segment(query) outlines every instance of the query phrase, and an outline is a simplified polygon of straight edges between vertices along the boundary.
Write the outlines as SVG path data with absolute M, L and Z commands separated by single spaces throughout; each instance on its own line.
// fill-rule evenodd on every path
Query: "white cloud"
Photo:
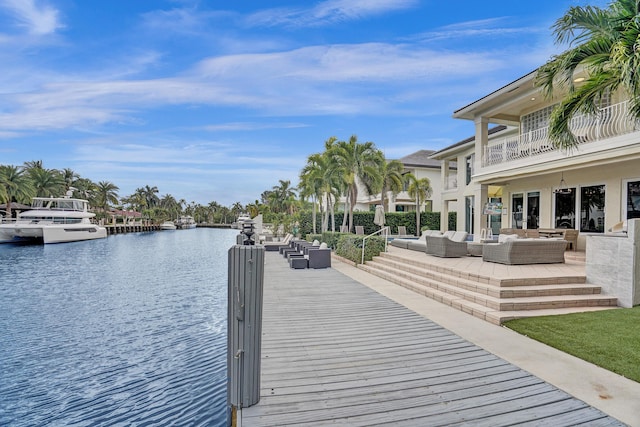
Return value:
M 253 26 L 293 26 L 297 27 L 312 26 L 321 26 L 333 24 L 337 22 L 357 20 L 400 10 L 408 9 L 418 4 L 418 0 L 326 0 L 310 8 L 277 8 L 264 10 L 253 14 L 246 18 L 247 24 Z
M 64 27 L 59 20 L 59 14 L 57 10 L 50 6 L 34 0 L 1 0 L 0 5 L 8 10 L 15 18 L 18 22 L 19 26 L 26 28 L 27 32 L 34 35 L 45 35 L 53 33 L 58 29 Z

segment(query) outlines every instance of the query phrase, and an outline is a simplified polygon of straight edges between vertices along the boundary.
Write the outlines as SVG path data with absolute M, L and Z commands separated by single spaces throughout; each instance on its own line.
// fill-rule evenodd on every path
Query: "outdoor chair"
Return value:
M 327 268 L 331 267 L 331 249 L 323 247 L 322 246 L 318 248 L 309 249 L 308 254 L 306 258 L 308 261 L 308 268 L 318 269 Z
M 265 242 L 264 245 L 266 251 L 279 251 L 281 247 L 285 246 L 288 247 L 289 243 L 293 237 L 293 235 L 289 233 L 288 233 L 282 241 L 276 242 Z
M 577 249 L 577 242 L 579 233 L 578 230 L 572 229 L 566 229 L 564 233 L 564 238 L 568 243 L 567 248 L 571 248 L 574 251 L 578 250 Z
M 355 231 L 356 235 L 364 235 L 364 227 L 362 226 L 355 226 Z
M 340 228 L 340 232 L 343 233 L 349 233 L 349 229 L 348 226 L 341 226 Z
M 467 247 L 466 238 L 468 234 L 462 231 L 459 231 L 440 236 L 428 235 L 426 237 L 426 253 L 430 255 L 441 257 L 463 257 L 467 255 Z
M 397 226 L 397 234 L 398 238 L 400 238 L 407 237 L 408 235 L 406 228 L 406 226 Z

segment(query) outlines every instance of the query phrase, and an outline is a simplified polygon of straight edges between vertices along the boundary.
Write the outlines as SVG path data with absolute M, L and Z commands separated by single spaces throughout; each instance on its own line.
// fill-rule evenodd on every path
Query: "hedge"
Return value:
M 385 225 L 390 227 L 391 234 L 397 234 L 397 226 L 405 226 L 409 234 L 416 235 L 416 217 L 415 212 L 392 212 L 385 214 Z M 379 230 L 379 226 L 373 223 L 375 212 L 354 212 L 354 224 L 363 226 L 365 234 L 367 235 Z M 440 230 L 440 212 L 422 212 L 420 215 L 420 221 L 421 229 L 427 227 L 430 229 Z M 302 236 L 306 238 L 306 235 L 313 233 L 312 212 L 305 212 L 300 214 L 300 232 Z M 448 230 L 456 230 L 456 213 L 450 211 L 448 221 Z M 339 230 L 342 223 L 343 213 L 338 211 L 335 215 L 335 230 Z M 319 212 L 316 219 L 316 232 L 320 233 L 322 219 Z
M 336 254 L 352 261 L 359 265 L 362 261 L 362 250 L 364 237 L 351 234 L 343 234 L 338 241 L 336 250 Z M 377 256 L 384 251 L 385 245 L 385 239 L 377 236 L 373 236 L 366 239 L 364 261 L 368 261 L 372 260 L 374 256 Z

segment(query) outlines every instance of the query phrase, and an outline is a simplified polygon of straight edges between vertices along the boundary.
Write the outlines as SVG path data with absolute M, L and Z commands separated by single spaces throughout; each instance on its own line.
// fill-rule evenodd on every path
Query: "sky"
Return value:
M 343 141 L 356 134 L 359 142 L 373 141 L 388 159 L 397 159 L 423 149 L 438 150 L 473 135 L 473 122 L 452 118 L 453 112 L 532 71 L 564 48 L 555 44 L 551 25 L 573 5 L 607 6 L 605 1 L 539 0 L 535 2 L 513 1 L 372 0 L 268 1 L 245 0 L 236 2 L 181 0 L 0 0 L 0 164 L 21 166 L 24 162 L 41 160 L 45 169 L 70 169 L 94 182 L 109 181 L 118 186 L 121 198 L 146 185 L 158 187 L 160 197 L 169 194 L 188 203 L 248 204 L 284 179 L 295 185 L 309 155 L 323 151 L 325 141 L 333 135 Z

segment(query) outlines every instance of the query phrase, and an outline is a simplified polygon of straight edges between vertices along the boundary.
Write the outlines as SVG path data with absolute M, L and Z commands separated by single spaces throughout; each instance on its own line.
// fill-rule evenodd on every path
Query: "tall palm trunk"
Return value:
M 316 198 L 314 195 L 312 199 L 313 207 L 312 214 L 313 230 L 313 234 L 317 234 L 316 229 Z
M 342 227 L 346 227 L 347 225 L 348 213 L 350 209 L 350 200 L 349 193 L 348 191 L 345 197 L 344 209 L 343 216 Z

